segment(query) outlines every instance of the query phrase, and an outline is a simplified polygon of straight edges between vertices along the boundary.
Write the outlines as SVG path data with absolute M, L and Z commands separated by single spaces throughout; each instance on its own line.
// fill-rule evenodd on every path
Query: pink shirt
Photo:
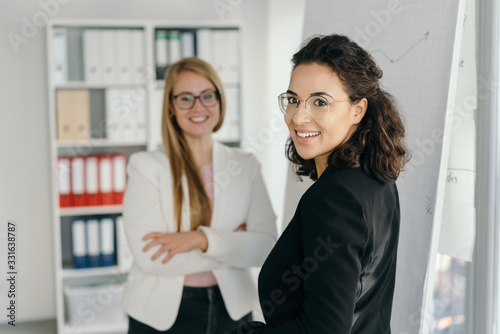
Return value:
M 207 287 L 212 286 L 218 284 L 216 279 L 212 272 L 202 272 L 185 276 L 184 284 L 185 286 L 200 287 Z M 201 166 L 199 169 L 199 174 L 210 201 L 211 208 L 213 208 L 213 172 L 212 163 Z

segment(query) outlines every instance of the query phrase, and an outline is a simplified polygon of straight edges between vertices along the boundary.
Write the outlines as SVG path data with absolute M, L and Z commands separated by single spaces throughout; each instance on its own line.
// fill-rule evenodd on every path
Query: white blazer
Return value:
M 173 215 L 172 179 L 169 161 L 164 151 L 138 152 L 131 155 L 127 168 L 128 180 L 123 206 L 123 216 L 128 243 L 134 258 L 125 290 L 122 304 L 126 312 L 132 317 L 158 330 L 165 330 L 171 327 L 176 319 L 182 295 L 184 276 L 193 273 L 212 271 L 216 278 L 228 312 L 232 319 L 237 320 L 251 311 L 258 300 L 257 290 L 249 268 L 261 266 L 277 239 L 275 217 L 260 169 L 260 164 L 254 156 L 239 149 L 231 148 L 214 141 L 213 156 L 214 203 L 210 228 L 202 225 L 199 229 L 204 232 L 208 241 L 208 248 L 205 253 L 198 249 L 178 254 L 165 264 L 161 263 L 162 256 L 154 262 L 150 259 L 158 247 L 154 247 L 147 252 L 141 251 L 147 242 L 141 241 L 143 235 L 155 231 L 177 233 L 177 225 Z M 182 178 L 184 193 L 181 230 L 190 231 L 189 201 L 186 177 Z M 233 232 L 241 223 L 246 223 L 247 232 Z

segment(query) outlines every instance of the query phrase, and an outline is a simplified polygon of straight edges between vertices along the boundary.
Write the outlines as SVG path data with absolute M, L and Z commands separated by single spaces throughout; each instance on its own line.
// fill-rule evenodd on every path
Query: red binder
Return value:
M 126 183 L 126 156 L 122 154 L 117 154 L 113 156 L 113 186 L 114 200 L 114 204 L 122 204 Z
M 73 206 L 87 206 L 87 197 L 85 189 L 85 158 L 80 156 L 76 156 L 71 158 L 71 187 L 73 195 Z
M 62 209 L 62 207 L 69 207 L 73 206 L 73 200 L 71 190 L 71 157 L 59 157 L 57 161 L 58 178 L 59 200 L 59 205 Z
M 113 180 L 112 155 L 104 155 L 99 157 L 99 187 L 101 199 L 101 205 L 114 205 Z
M 99 190 L 99 160 L 97 156 L 87 156 L 85 160 L 86 182 L 86 189 L 88 204 L 90 206 L 95 206 L 100 204 L 101 200 Z

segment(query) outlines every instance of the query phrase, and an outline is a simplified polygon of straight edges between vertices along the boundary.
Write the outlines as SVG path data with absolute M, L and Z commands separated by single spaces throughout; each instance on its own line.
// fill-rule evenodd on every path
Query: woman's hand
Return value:
M 191 231 L 187 232 L 169 233 L 153 232 L 146 235 L 141 239 L 144 241 L 150 240 L 143 249 L 144 253 L 153 247 L 158 245 L 162 246 L 152 255 L 151 260 L 154 261 L 164 253 L 168 253 L 162 261 L 163 264 L 167 263 L 173 256 L 179 253 L 186 252 L 199 248 L 203 251 L 206 251 L 208 247 L 208 242 L 203 232 L 201 231 Z

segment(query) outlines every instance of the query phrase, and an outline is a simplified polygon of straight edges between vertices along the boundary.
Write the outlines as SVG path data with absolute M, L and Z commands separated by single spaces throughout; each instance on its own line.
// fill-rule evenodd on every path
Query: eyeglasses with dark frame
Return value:
M 328 114 L 330 109 L 330 104 L 333 103 L 350 101 L 350 99 L 342 100 L 337 100 L 333 99 L 329 100 L 323 95 L 310 95 L 306 100 L 300 99 L 295 95 L 290 93 L 283 93 L 278 96 L 278 100 L 281 112 L 286 116 L 290 117 L 294 116 L 297 112 L 300 102 L 303 101 L 306 109 L 310 116 L 315 119 L 321 119 L 325 118 Z
M 182 93 L 171 97 L 175 100 L 178 109 L 189 109 L 193 107 L 197 99 L 199 99 L 201 104 L 205 107 L 212 107 L 216 105 L 219 101 L 219 96 L 218 92 L 210 89 L 203 91 L 200 95 L 196 96 L 191 93 Z

